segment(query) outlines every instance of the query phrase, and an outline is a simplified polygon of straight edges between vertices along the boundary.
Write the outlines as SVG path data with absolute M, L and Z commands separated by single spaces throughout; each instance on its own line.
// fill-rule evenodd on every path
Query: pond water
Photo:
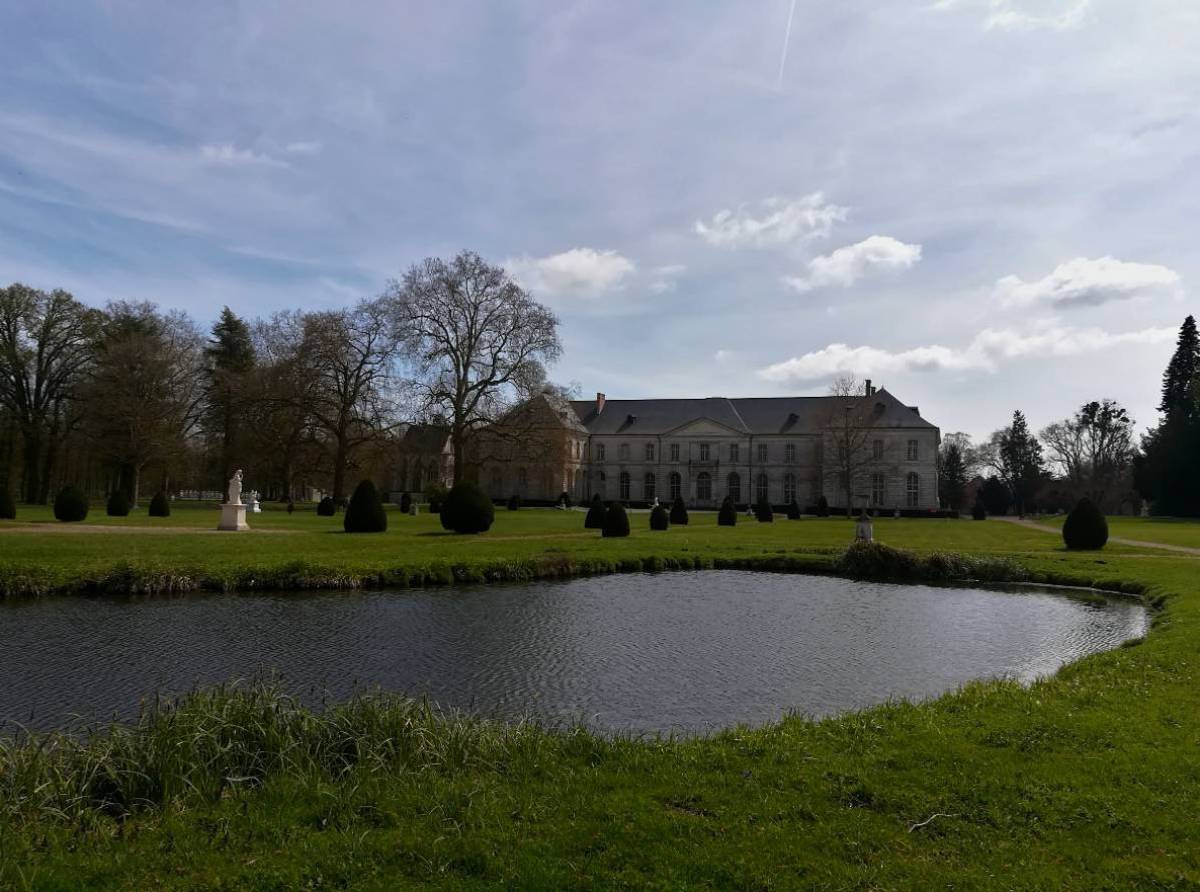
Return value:
M 1116 646 L 1148 629 L 1148 612 L 1135 601 L 1084 599 L 1046 590 L 995 590 L 864 583 L 826 577 L 729 571 L 623 575 L 521 585 L 393 592 L 225 595 L 145 598 L 62 598 L 0 604 L 0 720 L 45 729 L 84 720 L 135 716 L 141 699 L 182 693 L 194 686 L 273 672 L 286 688 L 309 700 L 344 697 L 366 687 L 429 697 L 444 705 L 507 719 L 527 716 L 549 723 L 580 722 L 607 731 L 699 733 L 740 723 L 763 724 L 793 712 L 822 716 L 900 698 L 929 698 L 976 678 L 1009 677 L 1028 682 L 1082 656 Z

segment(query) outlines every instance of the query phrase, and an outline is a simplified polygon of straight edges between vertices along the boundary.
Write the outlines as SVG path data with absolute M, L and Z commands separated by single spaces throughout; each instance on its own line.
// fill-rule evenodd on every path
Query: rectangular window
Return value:
M 605 461 L 606 453 L 606 448 L 604 444 L 596 444 L 596 460 L 600 462 Z
M 757 457 L 759 462 L 767 462 L 768 458 L 768 448 L 766 444 L 758 444 Z
M 700 458 L 701 461 L 708 461 L 710 458 L 710 445 L 707 443 L 702 443 L 699 448 Z
M 655 455 L 655 447 L 653 443 L 647 443 L 645 446 L 645 457 L 646 461 L 654 461 Z
M 670 446 L 670 460 L 677 463 L 680 459 L 680 447 L 678 443 L 672 443 Z
M 918 449 L 918 441 L 914 439 L 907 441 L 907 460 L 912 461 L 917 461 L 919 456 Z
M 796 457 L 796 449 L 795 444 L 791 443 L 785 444 L 785 461 L 790 463 L 795 461 Z
M 884 446 L 883 441 L 878 439 L 873 441 L 872 450 L 872 458 L 877 461 L 883 460 L 883 450 Z
M 729 450 L 729 458 L 731 462 L 739 462 L 739 445 L 735 443 L 730 445 Z
M 886 494 L 884 474 L 876 473 L 871 476 L 871 499 L 872 505 L 881 506 L 884 504 Z

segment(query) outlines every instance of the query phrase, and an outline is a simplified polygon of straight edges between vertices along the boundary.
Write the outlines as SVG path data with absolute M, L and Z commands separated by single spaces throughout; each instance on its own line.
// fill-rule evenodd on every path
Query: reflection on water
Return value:
M 0 719 L 45 728 L 65 724 L 73 714 L 90 719 L 134 716 L 140 699 L 265 672 L 278 674 L 287 688 L 310 698 L 321 688 L 340 698 L 366 686 L 417 695 L 489 716 L 509 718 L 527 715 L 549 722 L 579 721 L 604 729 L 695 732 L 736 724 L 771 722 L 792 710 L 818 716 L 879 703 L 891 697 L 924 698 L 977 678 L 1004 676 L 1027 680 L 1146 632 L 1148 614 L 1135 602 L 1079 600 L 1056 593 L 883 585 L 821 577 L 725 571 L 627 575 L 511 586 L 399 592 L 229 595 L 91 600 L 63 598 L 0 605 Z

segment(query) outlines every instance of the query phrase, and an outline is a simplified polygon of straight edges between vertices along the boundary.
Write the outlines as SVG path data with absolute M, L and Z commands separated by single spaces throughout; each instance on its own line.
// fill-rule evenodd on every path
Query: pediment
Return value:
M 678 427 L 666 432 L 666 435 L 677 436 L 744 436 L 746 432 L 715 421 L 706 417 L 701 417 L 690 421 Z

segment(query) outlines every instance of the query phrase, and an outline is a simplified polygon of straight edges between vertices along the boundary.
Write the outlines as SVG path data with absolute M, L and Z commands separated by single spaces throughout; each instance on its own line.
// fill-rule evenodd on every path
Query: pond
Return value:
M 527 716 L 553 725 L 579 721 L 606 731 L 700 733 L 741 723 L 756 725 L 778 720 L 791 711 L 821 717 L 898 698 L 921 699 L 949 691 L 972 679 L 1002 677 L 1030 681 L 1080 657 L 1116 646 L 1148 629 L 1148 613 L 1136 600 L 1074 597 L 1046 590 L 998 590 L 866 583 L 826 577 L 731 571 L 623 575 L 505 586 L 389 592 L 223 595 L 145 598 L 57 598 L 0 605 L 0 720 L 43 729 L 103 718 L 135 716 L 141 699 L 182 693 L 194 686 L 271 673 L 289 690 L 312 702 L 377 687 L 504 719 Z

